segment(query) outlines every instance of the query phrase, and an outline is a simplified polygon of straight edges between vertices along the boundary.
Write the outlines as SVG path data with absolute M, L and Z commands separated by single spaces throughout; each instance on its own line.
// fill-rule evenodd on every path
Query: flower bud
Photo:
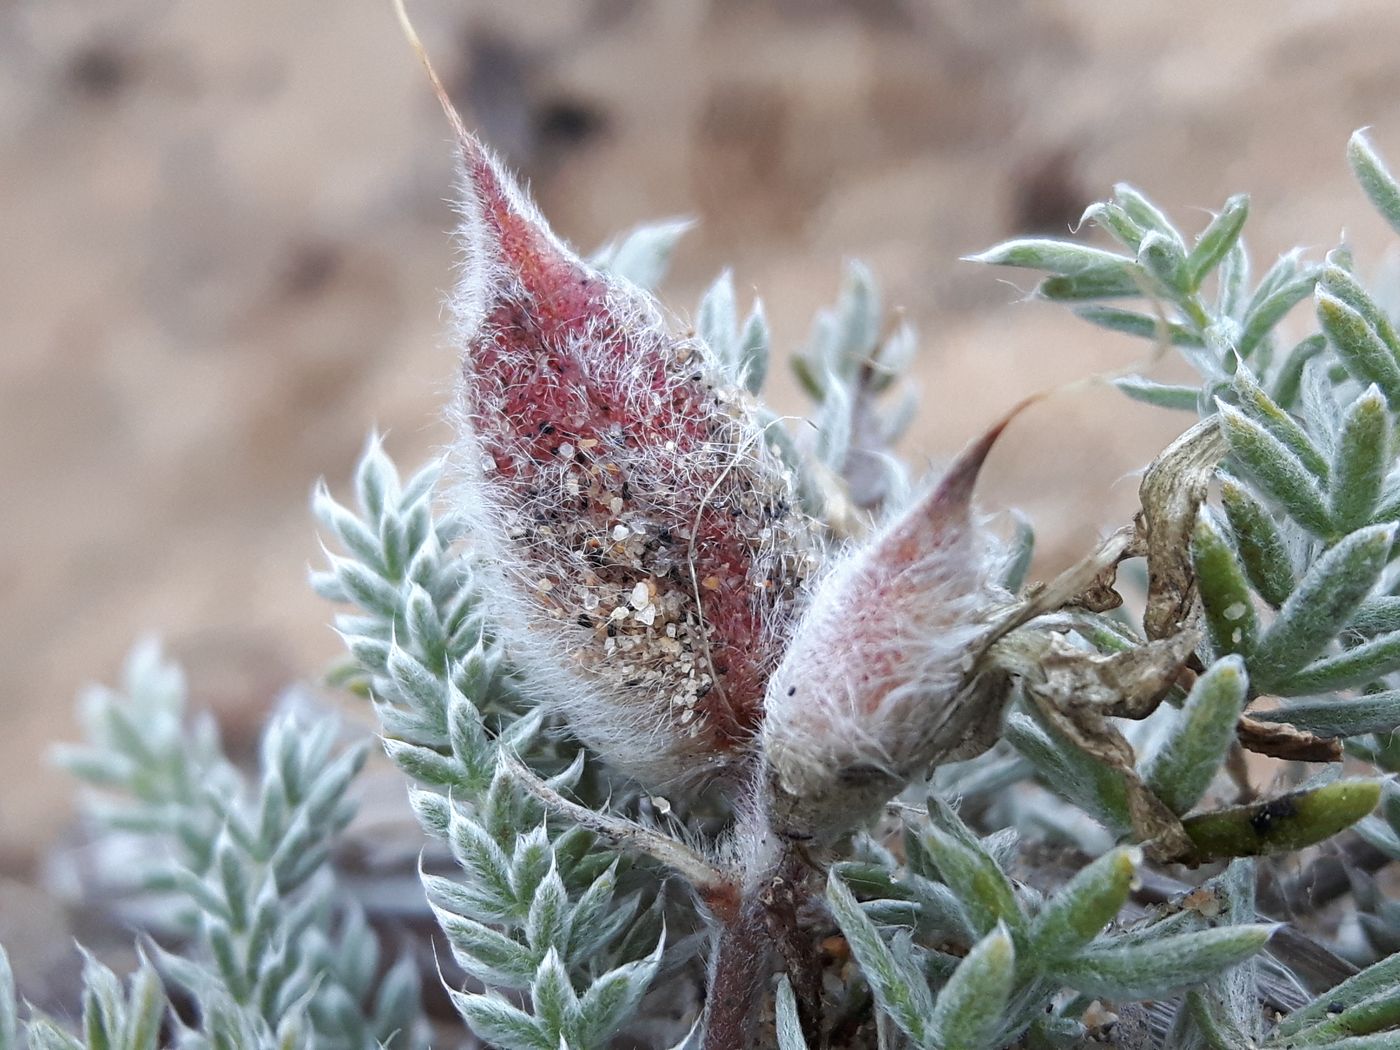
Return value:
M 808 524 L 794 509 L 790 478 L 773 455 L 740 394 L 722 385 L 703 345 L 671 335 L 649 295 L 591 267 L 559 241 L 497 162 L 473 138 L 464 134 L 463 265 L 455 305 L 462 358 L 459 455 L 464 481 L 458 502 L 493 579 L 506 642 L 534 695 L 562 710 L 581 739 L 621 769 L 657 786 L 734 766 L 748 751 L 761 719 L 764 688 L 790 631 L 793 603 L 813 560 Z
M 832 570 L 818 586 L 768 690 L 763 734 L 775 828 L 795 837 L 829 838 L 849 829 L 935 762 L 958 759 L 984 727 L 1000 718 L 1000 700 L 968 685 L 977 658 L 992 636 L 989 613 L 1011 599 L 993 580 L 994 540 L 973 516 L 969 501 L 980 466 L 1009 417 L 963 453 L 935 488 Z

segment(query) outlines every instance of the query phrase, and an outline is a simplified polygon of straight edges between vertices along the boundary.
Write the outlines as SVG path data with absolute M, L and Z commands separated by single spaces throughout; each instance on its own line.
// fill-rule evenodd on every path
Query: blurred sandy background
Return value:
M 246 740 L 283 683 L 315 674 L 339 647 L 303 577 L 317 550 L 305 497 L 318 474 L 341 483 L 372 424 L 389 430 L 391 453 L 410 466 L 446 439 L 439 412 L 455 366 L 439 303 L 451 279 L 449 132 L 385 0 L 328 3 L 305 0 L 7 0 L 0 4 L 0 881 L 0 917 L 39 922 L 20 886 L 68 819 L 67 785 L 43 761 L 48 741 L 72 734 L 71 695 L 86 679 L 112 679 L 132 638 L 158 630 L 188 667 L 197 694 Z M 586 249 L 640 220 L 688 213 L 702 223 L 686 240 L 664 298 L 685 312 L 722 264 L 766 301 L 781 347 L 799 347 L 813 309 L 835 296 L 844 257 L 865 258 L 924 337 L 919 368 L 927 406 L 908 447 L 920 463 L 945 456 L 1023 393 L 1129 362 L 1141 348 L 1073 321 L 959 257 L 1026 228 L 1057 233 L 1120 178 L 1139 184 L 1191 226 L 1237 189 L 1255 194 L 1249 239 L 1263 264 L 1296 241 L 1325 251 L 1347 226 L 1364 266 L 1377 262 L 1386 238 L 1347 173 L 1342 148 L 1352 128 L 1373 123 L 1378 144 L 1400 162 L 1400 8 L 1388 0 L 1114 3 L 1083 0 L 578 0 L 414 0 L 418 26 L 471 122 L 529 178 L 557 229 Z M 1054 399 L 1020 420 L 990 465 L 985 504 L 1022 506 L 1039 521 L 1046 566 L 1077 552 L 1131 511 L 1134 471 L 1185 422 L 1100 388 Z M 784 379 L 775 394 L 786 409 L 800 404 Z

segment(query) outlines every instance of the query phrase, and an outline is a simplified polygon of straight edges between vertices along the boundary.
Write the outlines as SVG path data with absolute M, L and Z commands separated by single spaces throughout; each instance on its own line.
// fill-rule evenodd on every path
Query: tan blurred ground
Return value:
M 439 304 L 450 279 L 448 131 L 384 0 L 330 3 L 301 0 L 19 0 L 0 6 L 0 825 L 0 876 L 24 877 L 67 817 L 66 785 L 43 762 L 47 742 L 72 733 L 71 694 L 85 679 L 110 678 L 133 637 L 158 630 L 187 663 L 197 689 L 239 727 L 255 725 L 281 683 L 314 673 L 339 646 L 303 576 L 317 550 L 304 499 L 318 474 L 343 480 L 370 425 L 388 428 L 392 453 L 410 464 L 446 439 L 438 413 L 454 367 Z M 843 257 L 866 258 L 922 333 L 926 410 L 909 446 L 918 461 L 945 455 L 1025 392 L 1130 362 L 1133 346 L 1069 321 L 959 257 L 1033 223 L 1057 230 L 1119 178 L 1134 181 L 1193 223 L 1237 189 L 1254 192 L 1251 241 L 1264 262 L 1296 240 L 1324 251 L 1346 225 L 1368 266 L 1386 243 L 1342 161 L 1347 133 L 1363 123 L 1400 159 L 1400 8 L 1388 1 L 1128 4 L 1072 0 L 540 2 L 416 0 L 420 28 L 473 122 L 527 174 L 560 232 L 587 248 L 640 219 L 697 215 L 665 297 L 683 311 L 723 263 L 765 298 L 782 346 L 799 346 L 813 308 L 834 296 Z M 1130 510 L 1134 487 L 1128 477 L 1182 422 L 1098 388 L 1055 399 L 1024 418 L 993 459 L 986 505 L 1021 505 L 1039 521 L 1048 564 L 1079 550 Z

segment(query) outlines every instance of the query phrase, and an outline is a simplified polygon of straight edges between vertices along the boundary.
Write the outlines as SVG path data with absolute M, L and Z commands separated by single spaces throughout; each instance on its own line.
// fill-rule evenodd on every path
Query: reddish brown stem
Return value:
M 766 908 L 757 894 L 751 894 L 745 898 L 736 916 L 721 928 L 715 946 L 708 990 L 703 1045 L 703 1050 L 749 1050 L 756 1045 L 754 1026 L 772 971 L 772 943 L 767 924 Z

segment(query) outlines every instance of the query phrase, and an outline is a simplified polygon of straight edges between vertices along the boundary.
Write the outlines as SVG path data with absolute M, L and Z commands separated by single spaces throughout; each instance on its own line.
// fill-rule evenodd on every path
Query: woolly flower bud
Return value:
M 463 260 L 455 303 L 462 360 L 459 457 L 465 480 L 459 503 L 492 575 L 506 643 L 540 701 L 557 705 L 582 739 L 615 765 L 655 786 L 733 767 L 747 751 L 760 723 L 764 690 L 790 629 L 793 602 L 811 566 L 813 543 L 792 505 L 791 484 L 737 393 L 723 387 L 702 345 L 670 335 L 652 299 L 631 285 L 591 268 L 559 241 L 495 160 L 470 136 L 464 136 Z
M 875 537 L 836 566 L 818 586 L 768 690 L 762 743 L 768 764 L 775 826 L 794 837 L 827 838 L 848 830 L 934 762 L 958 758 L 989 719 L 999 718 L 999 706 L 964 690 L 976 659 L 992 634 L 988 613 L 1010 599 L 992 580 L 993 541 L 971 514 L 970 500 L 977 473 L 1005 421 L 964 452 L 937 486 Z

